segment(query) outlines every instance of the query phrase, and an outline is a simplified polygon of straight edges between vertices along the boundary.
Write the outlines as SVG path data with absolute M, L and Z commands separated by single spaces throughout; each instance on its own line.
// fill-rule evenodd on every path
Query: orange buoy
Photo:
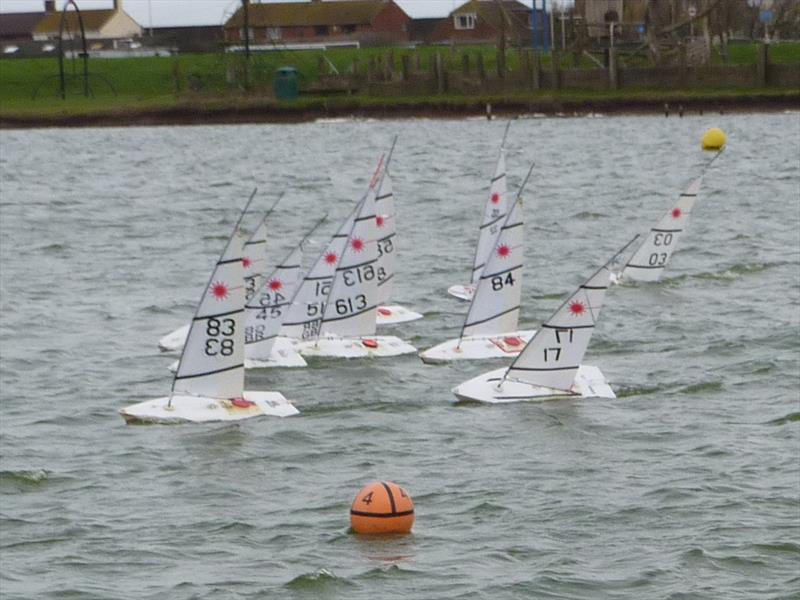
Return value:
M 392 482 L 373 482 L 360 490 L 353 501 L 350 511 L 351 528 L 358 534 L 406 533 L 410 532 L 415 519 L 413 503 L 411 498 L 404 489 Z
M 379 344 L 378 344 L 377 340 L 373 339 L 362 339 L 362 345 L 369 348 L 377 348 Z

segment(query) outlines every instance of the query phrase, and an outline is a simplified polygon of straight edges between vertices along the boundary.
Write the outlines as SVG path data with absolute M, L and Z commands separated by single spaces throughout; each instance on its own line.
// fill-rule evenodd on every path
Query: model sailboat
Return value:
M 612 276 L 612 281 L 617 282 L 629 280 L 647 282 L 654 282 L 659 280 L 677 246 L 679 240 L 689 221 L 692 210 L 702 181 L 701 177 L 692 181 L 676 202 L 650 231 L 639 247 L 635 251 L 619 274 Z
M 524 249 L 524 240 L 522 210 L 522 193 L 530 175 L 530 170 L 501 227 L 478 282 L 459 338 L 446 341 L 420 353 L 420 358 L 427 363 L 440 363 L 454 360 L 496 358 L 517 355 L 535 332 L 531 330 L 517 330 L 520 305 Z
M 290 311 L 297 290 L 301 282 L 300 274 L 303 254 L 303 245 L 325 219 L 324 216 L 306 235 L 297 246 L 272 273 L 265 277 L 260 287 L 245 306 L 245 368 L 286 367 L 304 367 L 307 363 L 296 350 L 292 340 L 280 334 L 284 322 Z
M 506 127 L 494 173 L 491 181 L 489 197 L 485 205 L 483 216 L 479 229 L 479 235 L 471 275 L 471 282 L 467 284 L 453 285 L 448 288 L 448 293 L 460 299 L 471 300 L 485 265 L 494 246 L 502 224 L 508 213 L 508 208 L 505 156 L 505 142 L 510 125 L 510 121 Z
M 282 417 L 298 413 L 297 409 L 279 392 L 244 391 L 244 310 L 245 296 L 243 254 L 244 240 L 238 230 L 244 211 L 232 233 L 204 291 L 189 330 L 169 396 L 141 402 L 121 409 L 120 413 L 128 423 L 162 423 L 236 421 L 266 415 Z
M 375 208 L 379 177 L 382 171 L 379 166 L 366 193 L 337 235 L 341 236 L 349 224 L 349 230 L 335 269 L 335 274 L 327 289 L 327 296 L 319 302 L 320 312 L 313 310 L 314 316 L 318 318 L 308 330 L 315 333 L 297 343 L 297 349 L 305 356 L 321 356 L 346 358 L 388 356 L 417 352 L 414 347 L 394 336 L 375 336 L 378 301 L 378 275 L 376 267 L 379 255 Z
M 494 370 L 467 381 L 453 388 L 454 395 L 461 400 L 472 400 L 490 403 L 503 403 L 569 397 L 592 397 L 615 398 L 615 394 L 598 368 L 581 364 L 599 315 L 610 280 L 611 259 L 581 285 L 555 312 L 541 327 L 527 344 L 510 366 Z
M 243 262 L 246 297 L 248 301 L 260 284 L 267 264 L 266 248 L 267 240 L 267 226 L 266 221 L 282 198 L 282 193 L 260 222 L 248 240 L 244 243 L 243 256 Z M 187 337 L 190 325 L 186 324 L 159 339 L 158 346 L 163 351 L 179 351 L 183 346 Z M 257 190 L 253 190 L 248 205 L 255 195 Z
M 395 137 L 385 163 L 375 201 L 376 207 L 376 217 L 378 256 L 375 267 L 377 272 L 378 298 L 378 305 L 376 321 L 378 326 L 396 324 L 420 319 L 423 315 L 398 304 L 389 304 L 394 290 L 394 279 L 396 268 L 396 216 L 391 177 L 389 171 L 389 165 L 397 138 Z

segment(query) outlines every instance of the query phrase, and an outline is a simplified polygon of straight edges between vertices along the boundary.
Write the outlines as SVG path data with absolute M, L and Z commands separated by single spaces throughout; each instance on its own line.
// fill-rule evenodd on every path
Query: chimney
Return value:
M 56 12 L 55 1 L 56 0 L 44 0 L 44 10 L 45 14 L 52 14 Z

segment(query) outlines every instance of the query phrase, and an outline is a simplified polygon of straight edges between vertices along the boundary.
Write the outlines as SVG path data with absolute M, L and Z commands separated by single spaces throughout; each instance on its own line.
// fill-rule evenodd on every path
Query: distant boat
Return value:
M 394 288 L 394 283 L 396 255 L 396 216 L 391 179 L 388 168 L 396 140 L 395 138 L 383 169 L 383 174 L 380 181 L 376 197 L 376 221 L 378 240 L 378 258 L 376 265 L 378 280 L 378 304 L 376 322 L 378 326 L 396 324 L 420 319 L 424 315 L 397 304 L 389 304 Z
M 239 232 L 239 224 L 246 211 L 246 206 L 204 290 L 191 325 L 173 381 L 171 393 L 167 396 L 134 404 L 119 411 L 127 423 L 167 423 L 235 421 L 266 415 L 283 417 L 298 413 L 297 409 L 279 392 L 244 391 L 244 310 L 245 296 L 243 254 L 244 239 Z
M 501 227 L 477 284 L 460 336 L 439 344 L 420 353 L 420 358 L 427 363 L 440 363 L 453 360 L 499 358 L 517 355 L 534 334 L 534 330 L 517 330 L 520 306 L 524 252 L 524 238 L 522 208 L 522 193 L 530 175 L 530 170 Z
M 479 235 L 474 258 L 470 283 L 453 285 L 448 288 L 448 293 L 460 299 L 470 301 L 487 260 L 494 246 L 502 224 L 508 212 L 508 207 L 505 156 L 505 142 L 511 122 L 506 126 L 490 188 L 490 193 L 484 208 L 483 217 L 479 229 Z
M 581 364 L 600 312 L 611 273 L 609 266 L 619 253 L 590 277 L 570 296 L 540 328 L 509 367 L 494 370 L 464 382 L 451 390 L 459 400 L 471 400 L 490 403 L 504 403 L 570 397 L 592 397 L 615 398 L 615 395 L 599 368 Z
M 612 276 L 612 282 L 616 283 L 628 280 L 646 282 L 653 282 L 658 281 L 667 266 L 683 232 L 688 225 L 692 209 L 700 188 L 702 177 L 698 177 L 690 183 L 686 190 L 680 195 L 676 203 L 670 208 L 650 231 L 641 244 L 634 252 L 627 263 L 619 273 Z
M 351 358 L 366 357 L 383 357 L 416 352 L 416 348 L 394 336 L 375 336 L 378 304 L 378 276 L 376 266 L 378 259 L 378 250 L 375 202 L 381 170 L 379 165 L 365 195 L 334 238 L 331 244 L 344 242 L 339 255 L 324 255 L 336 260 L 335 273 L 331 282 L 322 285 L 327 294 L 313 305 L 308 304 L 306 314 L 313 312 L 315 318 L 314 325 L 304 329 L 302 340 L 295 346 L 303 356 Z

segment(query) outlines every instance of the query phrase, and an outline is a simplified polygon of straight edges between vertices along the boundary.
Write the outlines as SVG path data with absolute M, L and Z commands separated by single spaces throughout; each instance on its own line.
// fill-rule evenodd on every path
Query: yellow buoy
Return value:
M 413 501 L 404 489 L 392 482 L 373 482 L 360 490 L 353 501 L 350 512 L 352 529 L 358 534 L 408 533 L 413 525 L 414 521 L 414 510 Z
M 701 144 L 703 150 L 712 150 L 717 151 L 722 149 L 726 143 L 726 135 L 720 128 L 712 128 L 704 133 Z

